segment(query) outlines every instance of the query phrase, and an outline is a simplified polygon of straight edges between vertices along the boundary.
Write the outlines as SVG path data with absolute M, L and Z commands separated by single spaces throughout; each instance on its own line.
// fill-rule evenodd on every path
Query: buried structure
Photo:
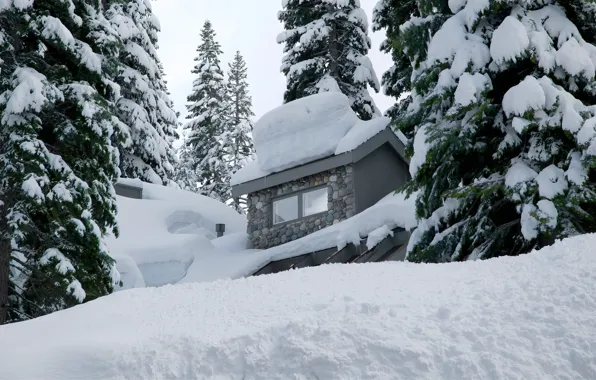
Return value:
M 234 197 L 246 196 L 248 209 L 247 233 L 254 249 L 267 249 L 300 239 L 308 235 L 357 215 L 409 181 L 408 163 L 404 151 L 404 144 L 389 127 L 389 119 L 381 117 L 368 121 L 360 121 L 351 109 L 348 98 L 339 93 L 323 93 L 296 100 L 267 113 L 256 123 L 253 134 L 257 157 L 232 176 L 232 192 Z M 365 255 L 370 250 L 362 248 L 364 244 L 347 246 L 341 252 L 324 246 L 319 251 L 286 260 L 271 264 L 260 272 L 274 272 L 292 267 L 317 265 L 326 262 L 350 262 L 359 257 L 361 262 L 380 260 L 390 252 L 398 251 L 407 241 L 409 234 L 398 227 L 384 244 L 383 254 Z

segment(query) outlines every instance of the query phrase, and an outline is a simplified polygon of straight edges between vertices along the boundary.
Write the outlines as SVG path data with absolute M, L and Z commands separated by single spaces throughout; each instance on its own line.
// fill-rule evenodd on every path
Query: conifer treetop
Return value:
M 188 121 L 184 128 L 187 132 L 186 144 L 188 145 L 188 159 L 183 165 L 185 171 L 193 174 L 193 183 L 195 174 L 198 184 L 198 191 L 208 196 L 224 201 L 229 198 L 229 184 L 226 178 L 227 174 L 225 159 L 225 153 L 222 143 L 222 135 L 225 131 L 226 118 L 229 102 L 227 98 L 226 84 L 219 57 L 222 52 L 219 44 L 215 39 L 216 34 L 210 22 L 206 20 L 201 32 L 201 42 L 197 49 L 198 54 L 195 60 L 196 64 L 191 72 L 196 75 L 191 92 L 187 99 Z
M 159 29 L 159 23 L 151 11 L 150 4 L 144 0 L 134 0 L 124 3 L 116 2 L 110 5 L 106 13 L 113 28 L 117 30 L 123 45 L 119 55 L 120 63 L 116 80 L 121 88 L 121 96 L 117 103 L 118 117 L 128 125 L 132 140 L 131 146 L 120 146 L 122 177 L 139 178 L 144 181 L 165 185 L 169 184 L 174 172 L 173 165 L 177 160 L 172 144 L 178 136 L 176 130 L 178 124 L 177 116 L 167 92 L 162 66 L 157 55 L 157 33 Z
M 285 45 L 281 69 L 287 78 L 287 89 L 284 96 L 286 102 L 320 92 L 333 91 L 345 93 L 350 99 L 354 110 L 364 119 L 369 119 L 380 114 L 368 92 L 368 86 L 378 93 L 380 86 L 375 71 L 367 54 L 371 46 L 368 30 L 369 25 L 366 14 L 360 7 L 359 0 L 288 0 L 283 2 L 283 9 L 278 15 L 286 30 L 278 35 L 277 42 Z

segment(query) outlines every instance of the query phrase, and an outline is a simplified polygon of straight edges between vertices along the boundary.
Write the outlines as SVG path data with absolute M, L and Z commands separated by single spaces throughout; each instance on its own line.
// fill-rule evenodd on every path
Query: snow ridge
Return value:
M 592 354 L 596 340 L 596 327 L 591 323 L 596 305 L 596 260 L 593 254 L 596 235 L 585 235 L 558 242 L 554 246 L 527 255 L 482 261 L 436 265 L 397 263 L 351 265 L 328 265 L 267 276 L 202 284 L 188 284 L 120 292 L 77 307 L 28 322 L 0 327 L 2 364 L 0 378 L 26 380 L 103 379 L 240 379 L 253 380 L 320 379 L 407 380 L 538 379 L 596 379 L 596 357 Z

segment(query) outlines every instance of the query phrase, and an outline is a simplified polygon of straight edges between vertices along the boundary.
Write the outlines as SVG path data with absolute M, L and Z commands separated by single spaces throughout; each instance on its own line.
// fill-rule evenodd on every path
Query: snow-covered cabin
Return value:
M 409 178 L 408 164 L 404 151 L 404 144 L 389 127 L 389 119 L 381 117 L 368 121 L 361 121 L 352 110 L 348 98 L 340 93 L 321 93 L 290 102 L 267 113 L 255 124 L 253 135 L 257 158 L 235 173 L 231 180 L 233 197 L 248 195 L 248 234 L 254 248 L 265 249 L 292 241 L 351 217 L 373 205 L 384 197 L 404 184 Z

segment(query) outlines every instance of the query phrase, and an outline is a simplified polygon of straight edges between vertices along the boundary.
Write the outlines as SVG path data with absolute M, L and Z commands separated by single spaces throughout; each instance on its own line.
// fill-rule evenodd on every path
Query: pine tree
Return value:
M 247 78 L 247 70 L 245 62 L 239 51 L 237 52 L 232 63 L 229 64 L 229 70 L 227 84 L 227 93 L 228 109 L 226 113 L 226 120 L 225 131 L 221 138 L 224 149 L 229 174 L 234 173 L 246 164 L 254 155 L 254 148 L 251 135 L 252 129 L 252 124 L 251 117 L 255 115 L 252 111 L 252 100 L 249 94 Z M 240 212 L 244 212 L 245 199 L 234 199 L 233 204 L 235 209 Z
M 119 146 L 121 157 L 120 167 L 124 177 L 137 178 L 152 183 L 167 185 L 173 177 L 176 154 L 172 145 L 177 136 L 177 116 L 172 106 L 163 77 L 163 68 L 157 56 L 157 46 L 159 25 L 151 10 L 151 2 L 143 0 L 115 1 L 107 13 L 108 18 L 122 40 L 123 46 L 120 53 L 120 65 L 116 82 L 121 86 L 121 98 L 117 101 L 118 116 L 129 128 L 133 146 Z
M 4 216 L 5 210 L 13 204 L 13 200 L 9 198 L 7 183 L 0 178 L 0 326 L 14 317 L 8 315 L 9 309 L 9 299 L 11 288 L 11 257 L 10 236 L 7 232 L 8 228 L 7 220 Z M 14 21 L 14 15 L 8 11 L 10 4 L 0 5 L 0 91 L 10 85 L 10 77 L 5 73 L 9 73 L 14 69 L 14 65 L 10 60 L 6 61 L 8 53 L 12 53 L 14 50 L 10 33 L 10 28 Z M 3 153 L 6 149 L 4 146 L 4 134 L 0 128 L 0 171 L 6 166 L 8 160 L 13 158 Z
M 185 128 L 188 132 L 186 143 L 192 156 L 191 170 L 196 173 L 199 184 L 199 191 L 206 195 L 222 201 L 229 199 L 229 182 L 226 178 L 227 171 L 225 167 L 223 146 L 219 138 L 224 131 L 224 114 L 227 106 L 224 75 L 221 69 L 219 57 L 222 53 L 220 45 L 215 39 L 216 34 L 210 22 L 206 20 L 201 32 L 202 42 L 197 49 L 198 55 L 195 59 L 196 64 L 192 72 L 197 76 L 193 83 L 192 94 L 187 98 L 188 122 Z
M 212 146 L 208 149 L 206 157 L 200 162 L 198 171 L 199 179 L 203 181 L 199 190 L 201 194 L 217 200 L 223 203 L 228 203 L 231 198 L 230 173 L 228 164 L 226 157 L 225 145 L 226 141 L 222 140 L 226 137 L 226 132 L 223 132 L 212 141 Z
M 565 14 L 563 1 L 519 0 L 480 3 L 468 0 L 419 0 L 413 17 L 401 26 L 394 45 L 401 47 L 413 69 L 411 102 L 395 115 L 395 124 L 414 137 L 410 143 L 412 180 L 408 186 L 410 192 L 420 190 L 417 200 L 417 213 L 420 220 L 408 246 L 408 259 L 414 261 L 437 262 L 515 255 L 550 244 L 556 239 L 596 230 L 596 192 L 594 177 L 596 136 L 595 79 L 595 47 L 584 40 L 579 30 Z M 439 21 L 440 28 L 433 27 Z
M 187 142 L 186 132 L 183 132 L 182 143 L 178 150 L 178 161 L 175 172 L 175 180 L 180 188 L 187 191 L 198 192 L 198 186 L 197 188 L 198 179 L 195 170 L 194 160 L 190 148 L 190 146 Z
M 158 94 L 162 101 L 166 108 L 161 113 L 162 117 L 164 117 L 164 122 L 161 123 L 164 137 L 168 147 L 170 148 L 168 151 L 168 159 L 171 166 L 169 169 L 171 172 L 172 176 L 166 185 L 170 187 L 178 188 L 179 186 L 175 178 L 176 168 L 178 164 L 178 158 L 177 149 L 173 146 L 181 137 L 177 129 L 182 125 L 180 122 L 180 112 L 175 111 L 175 106 L 168 88 L 167 80 L 165 78 L 165 71 L 161 62 L 158 62 L 162 80 L 158 82 L 159 85 Z M 165 121 L 165 116 L 170 115 L 169 122 Z M 168 112 L 168 110 L 174 111 L 173 115 Z M 170 118 L 173 116 L 174 119 Z M 175 120 L 174 123 L 171 122 Z
M 342 92 L 350 98 L 354 111 L 365 121 L 380 114 L 368 91 L 367 85 L 371 86 L 375 91 L 379 92 L 379 83 L 371 62 L 367 55 L 371 45 L 368 34 L 368 22 L 366 14 L 359 6 L 359 0 L 285 0 L 283 4 L 283 9 L 278 16 L 285 29 L 277 38 L 278 43 L 285 43 L 282 70 L 287 78 L 287 88 L 283 99 L 287 102 L 323 91 L 333 91 Z
M 0 78 L 0 247 L 0 304 L 0 323 L 36 317 L 110 293 L 119 276 L 102 240 L 103 235 L 112 229 L 117 236 L 116 205 L 113 184 L 118 175 L 118 152 L 111 142 L 127 140 L 126 127 L 112 114 L 112 105 L 119 87 L 111 81 L 117 68 L 118 37 L 102 14 L 101 2 L 49 0 L 30 2 L 0 2 L 0 33 L 4 47 L 0 52 L 1 67 Z

